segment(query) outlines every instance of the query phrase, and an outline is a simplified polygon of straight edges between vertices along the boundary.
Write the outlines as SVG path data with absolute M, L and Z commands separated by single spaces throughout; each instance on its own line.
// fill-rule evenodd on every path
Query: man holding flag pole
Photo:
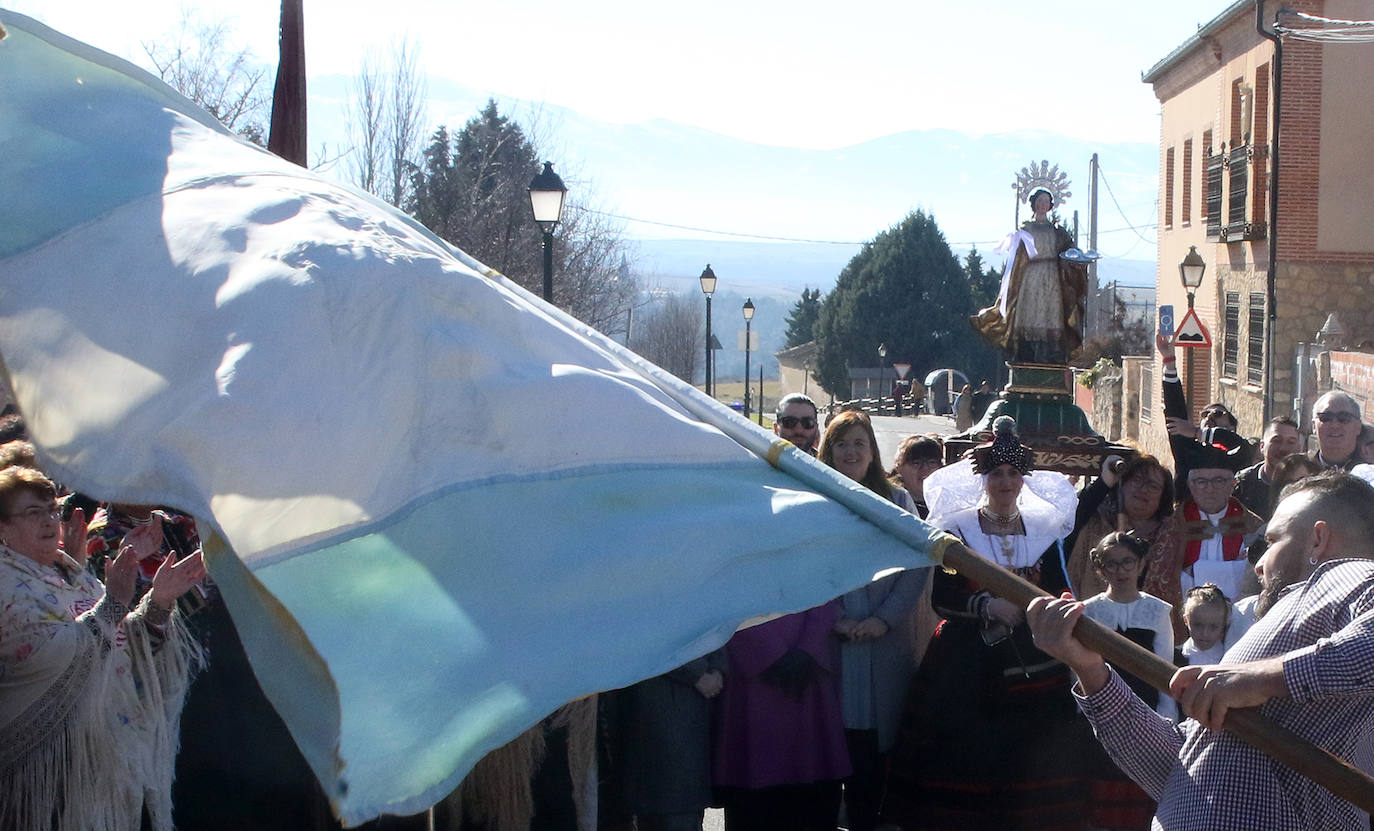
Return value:
M 1023 598 L 1017 578 L 546 304 L 373 198 L 320 178 L 236 139 L 201 110 L 141 70 L 23 17 L 0 10 L 10 36 L 1 42 L 0 171 L 12 196 L 0 204 L 0 354 L 45 466 L 64 482 L 99 498 L 176 506 L 196 516 L 214 576 L 255 673 L 342 821 L 425 810 L 453 789 L 475 762 L 569 700 L 668 671 L 717 647 L 750 616 L 808 609 L 891 570 L 946 562 L 1009 597 Z M 560 401 L 559 443 L 529 442 L 549 426 L 529 400 Z
M 1367 771 L 1374 758 L 1374 534 L 1374 487 L 1348 474 L 1329 472 L 1291 484 L 1267 528 L 1268 549 L 1256 568 L 1263 585 L 1258 623 L 1229 650 L 1220 665 L 1184 667 L 1173 676 L 1169 690 L 1190 718 L 1178 726 L 1152 712 L 1099 656 L 1070 635 L 1083 612 L 1083 604 L 1067 599 L 1038 598 L 1029 605 L 1028 615 L 1038 646 L 1069 664 L 1080 680 L 1075 693 L 1095 732 L 1119 766 L 1158 801 L 1154 829 L 1367 829 L 1367 813 L 1222 729 L 1229 710 L 1259 706 L 1264 715 Z

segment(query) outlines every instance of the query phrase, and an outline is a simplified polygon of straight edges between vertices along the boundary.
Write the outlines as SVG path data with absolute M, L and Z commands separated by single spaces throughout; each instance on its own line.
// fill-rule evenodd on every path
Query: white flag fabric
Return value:
M 1 9 L 10 37 L 0 42 L 0 163 L 7 198 L 0 202 L 0 353 L 47 470 L 60 481 L 99 498 L 177 506 L 214 532 L 206 557 L 262 684 L 345 823 L 422 810 L 451 790 L 475 761 L 570 699 L 662 673 L 723 643 L 742 620 L 757 614 L 800 610 L 824 602 L 890 568 L 928 565 L 946 538 L 906 514 L 506 281 L 378 200 L 322 179 L 233 137 L 205 113 L 140 69 Z

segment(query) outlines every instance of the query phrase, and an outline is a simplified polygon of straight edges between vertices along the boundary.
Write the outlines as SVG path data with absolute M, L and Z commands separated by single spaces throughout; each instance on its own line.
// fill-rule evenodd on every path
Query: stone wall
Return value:
M 1122 393 L 1123 381 L 1121 372 L 1117 370 L 1100 372 L 1095 380 L 1091 398 L 1091 411 L 1085 410 L 1094 429 L 1101 435 L 1110 441 L 1117 442 L 1122 438 Z
M 1359 402 L 1362 410 L 1365 414 L 1365 421 L 1369 421 L 1374 414 L 1369 412 L 1370 403 L 1374 401 L 1374 354 L 1366 352 L 1355 352 L 1338 351 L 1330 353 L 1330 372 L 1331 388 L 1347 392 Z
M 1374 340 L 1374 264 L 1308 264 L 1280 262 L 1277 272 L 1278 306 L 1273 359 L 1275 363 L 1274 415 L 1289 414 L 1287 403 L 1294 397 L 1293 370 L 1297 343 L 1313 341 L 1330 313 L 1335 312 L 1345 329 L 1345 342 L 1352 345 Z
M 1122 440 L 1161 459 L 1167 467 L 1172 468 L 1172 458 L 1164 425 L 1160 380 L 1156 374 L 1158 363 L 1152 356 L 1128 356 L 1123 359 L 1120 400 Z

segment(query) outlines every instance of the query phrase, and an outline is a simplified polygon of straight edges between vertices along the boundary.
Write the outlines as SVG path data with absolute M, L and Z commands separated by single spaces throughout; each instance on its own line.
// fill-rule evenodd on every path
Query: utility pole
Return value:
M 1089 250 L 1096 252 L 1098 243 L 1098 186 L 1099 164 L 1098 153 L 1093 153 L 1090 162 L 1089 209 L 1089 222 L 1088 244 Z M 1104 327 L 1101 318 L 1101 311 L 1097 296 L 1099 291 L 1097 261 L 1093 259 L 1088 266 L 1088 296 L 1093 299 L 1092 305 L 1098 308 L 1088 311 L 1091 316 L 1088 322 L 1090 334 L 1100 334 Z M 1115 311 L 1115 303 L 1107 313 L 1108 322 Z

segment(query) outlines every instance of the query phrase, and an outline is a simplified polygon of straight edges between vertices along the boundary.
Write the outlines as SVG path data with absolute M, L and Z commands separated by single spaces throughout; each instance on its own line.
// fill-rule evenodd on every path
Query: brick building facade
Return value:
M 1194 304 L 1213 341 L 1211 348 L 1196 348 L 1188 389 L 1195 412 L 1210 401 L 1223 401 L 1239 416 L 1244 434 L 1259 435 L 1266 417 L 1293 412 L 1295 349 L 1320 329 L 1329 312 L 1338 311 L 1352 344 L 1374 338 L 1374 200 L 1374 166 L 1367 161 L 1374 151 L 1374 49 L 1357 44 L 1303 40 L 1303 29 L 1320 25 L 1291 11 L 1329 18 L 1369 18 L 1370 5 L 1360 0 L 1285 0 L 1281 14 L 1278 0 L 1237 0 L 1145 74 L 1161 103 L 1158 277 L 1158 303 L 1174 305 L 1177 321 L 1188 304 L 1177 266 L 1193 245 L 1209 265 Z M 1144 400 L 1122 409 L 1138 421 L 1123 430 L 1152 452 L 1168 454 L 1162 420 L 1145 411 Z M 1126 368 L 1126 391 L 1149 397 L 1158 413 L 1158 361 Z M 1276 19 L 1283 33 L 1281 51 L 1256 28 L 1273 31 Z M 1269 191 L 1277 163 L 1278 199 Z M 1271 285 L 1271 236 L 1276 249 Z

